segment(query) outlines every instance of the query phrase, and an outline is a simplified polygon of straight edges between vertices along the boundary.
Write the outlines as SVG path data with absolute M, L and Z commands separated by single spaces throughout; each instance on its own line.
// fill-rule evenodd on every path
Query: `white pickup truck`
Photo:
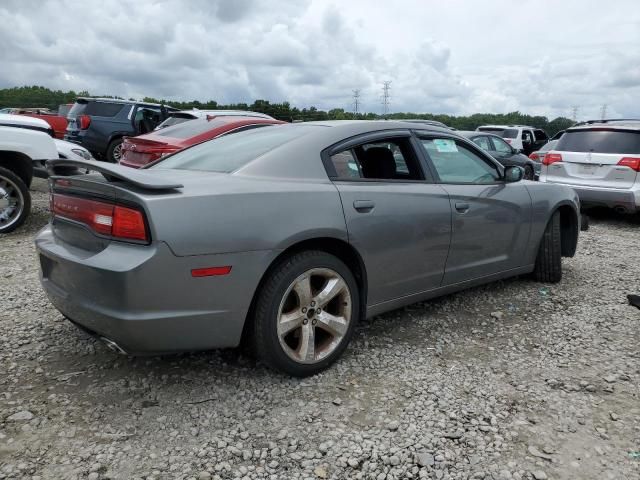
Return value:
M 24 222 L 29 214 L 31 205 L 29 190 L 33 176 L 46 176 L 45 162 L 50 159 L 61 158 L 82 159 L 86 160 L 91 158 L 89 152 L 81 146 L 52 138 L 50 126 L 43 120 L 25 116 L 0 114 L 0 234 L 11 232 Z

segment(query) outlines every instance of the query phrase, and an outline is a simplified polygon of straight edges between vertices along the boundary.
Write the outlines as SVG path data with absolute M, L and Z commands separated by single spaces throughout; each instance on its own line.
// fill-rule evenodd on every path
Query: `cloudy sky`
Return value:
M 63 90 L 87 90 L 95 94 L 227 102 L 250 102 L 257 98 L 278 102 L 288 101 L 297 106 L 352 109 L 352 89 L 360 89 L 362 110 L 381 112 L 381 81 L 391 80 L 391 110 L 459 114 L 518 111 L 547 116 L 570 115 L 572 106 L 579 106 L 578 118 L 599 118 L 601 105 L 608 104 L 608 116 L 640 117 L 640 5 L 637 0 L 511 0 L 438 0 L 183 0 L 1 0 L 0 5 L 0 87 L 35 84 Z

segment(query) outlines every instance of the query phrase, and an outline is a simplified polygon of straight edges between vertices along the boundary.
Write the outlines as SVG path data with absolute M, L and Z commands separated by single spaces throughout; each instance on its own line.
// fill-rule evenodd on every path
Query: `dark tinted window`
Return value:
M 493 133 L 499 135 L 503 132 L 504 129 L 496 127 L 481 127 L 477 129 L 479 130 L 477 131 L 488 132 Z
M 125 105 L 119 103 L 99 102 L 89 102 L 86 106 L 84 113 L 88 115 L 94 116 L 107 117 L 112 117 L 119 113 Z
M 560 151 L 579 152 L 607 153 L 620 154 L 640 154 L 640 133 L 599 129 L 595 130 L 568 131 L 561 137 L 555 149 Z
M 194 119 L 189 121 L 185 121 L 169 127 L 163 128 L 155 133 L 158 134 L 156 135 L 179 139 L 191 138 L 224 125 L 226 122 L 219 120 L 209 120 L 204 119 Z
M 544 131 L 537 129 L 539 130 L 534 130 L 534 134 L 536 141 L 546 141 L 548 137 Z
M 502 132 L 497 135 L 499 135 L 504 138 L 508 138 L 512 139 L 517 138 L 518 134 L 518 130 L 516 129 L 507 129 L 502 131 Z
M 260 156 L 295 139 L 305 135 L 318 128 L 323 127 L 308 125 L 302 125 L 291 128 L 276 126 L 262 128 L 220 137 L 210 141 L 199 144 L 170 156 L 150 168 L 197 170 L 229 173 L 234 171 Z

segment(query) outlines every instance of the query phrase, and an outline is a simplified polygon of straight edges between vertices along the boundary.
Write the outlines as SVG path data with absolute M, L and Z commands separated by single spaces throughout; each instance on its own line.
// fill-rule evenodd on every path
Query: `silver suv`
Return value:
M 567 129 L 554 149 L 545 154 L 542 163 L 540 181 L 561 184 L 572 187 L 578 195 L 582 204 L 586 206 L 606 206 L 622 213 L 633 213 L 640 212 L 640 120 L 605 120 L 587 122 Z

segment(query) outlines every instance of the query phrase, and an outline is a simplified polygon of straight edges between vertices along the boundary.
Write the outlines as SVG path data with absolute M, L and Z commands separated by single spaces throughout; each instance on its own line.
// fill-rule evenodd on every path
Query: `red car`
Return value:
M 270 125 L 286 123 L 278 120 L 247 116 L 205 116 L 207 117 L 190 120 L 135 137 L 125 137 L 122 147 L 122 156 L 119 164 L 134 168 L 140 168 L 166 155 L 196 144 L 227 134 Z
M 51 127 L 53 129 L 55 138 L 63 139 L 68 123 L 66 117 L 52 112 L 48 109 L 44 108 L 16 108 L 9 113 L 19 115 L 23 115 L 41 119 L 47 122 Z

